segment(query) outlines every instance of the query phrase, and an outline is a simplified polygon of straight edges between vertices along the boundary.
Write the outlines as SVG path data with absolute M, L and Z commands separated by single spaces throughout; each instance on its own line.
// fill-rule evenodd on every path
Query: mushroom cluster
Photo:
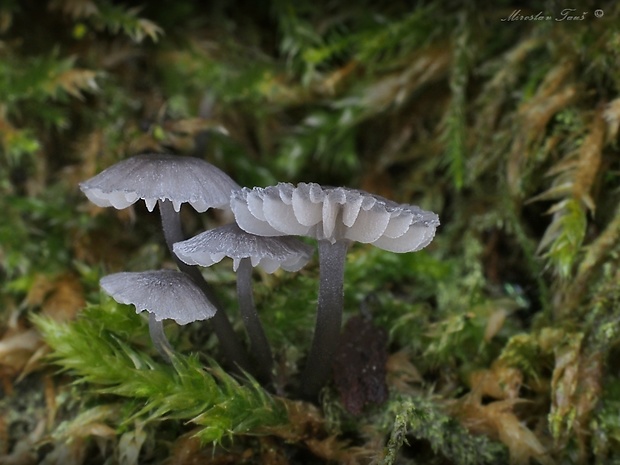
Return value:
M 341 332 L 344 295 L 343 286 L 346 253 L 350 244 L 355 241 L 398 253 L 418 251 L 430 243 L 440 222 L 437 215 L 412 205 L 400 204 L 370 193 L 343 187 L 323 187 L 314 183 L 280 184 L 263 188 L 242 188 L 219 169 L 197 158 L 155 154 L 136 156 L 112 166 L 79 186 L 96 205 L 126 208 L 142 198 L 150 212 L 159 205 L 165 239 L 180 271 L 166 270 L 114 274 L 102 278 L 100 286 L 118 302 L 135 304 L 137 311 L 147 310 L 150 314 L 149 327 L 154 346 L 168 360 L 173 351 L 163 332 L 162 319 L 173 319 L 179 324 L 210 318 L 227 359 L 267 384 L 273 380 L 273 355 L 254 304 L 252 290 L 252 268 L 259 267 L 269 274 L 277 270 L 298 271 L 310 260 L 315 248 L 291 236 L 305 236 L 318 241 L 319 263 L 319 287 L 316 319 L 312 343 L 301 377 L 301 395 L 313 400 L 328 379 Z M 225 257 L 231 258 L 237 275 L 237 293 L 240 311 L 249 341 L 250 354 L 243 348 L 215 295 L 195 265 L 207 267 L 220 262 Z M 200 213 L 212 208 L 231 208 L 236 222 L 206 231 L 186 240 L 182 229 L 180 211 L 182 203 L 188 203 Z
M 182 203 L 188 203 L 199 212 L 203 212 L 210 208 L 229 208 L 229 199 L 232 192 L 240 188 L 230 177 L 216 167 L 203 160 L 196 158 L 162 154 L 143 154 L 124 160 L 106 169 L 94 177 L 80 184 L 80 189 L 95 204 L 102 207 L 126 208 L 141 199 L 145 201 L 148 210 L 152 211 L 157 203 L 160 212 L 165 239 L 171 254 L 174 243 L 185 239 L 181 224 L 180 211 Z M 250 366 L 248 357 L 214 294 L 198 270 L 176 259 L 181 271 L 185 273 L 202 292 L 211 306 L 219 310 L 209 314 L 216 334 L 228 359 L 233 363 L 247 370 Z M 162 319 L 151 319 L 149 327 L 153 343 L 158 349 L 162 347 L 163 330 Z M 142 288 L 143 294 L 154 293 L 156 299 L 166 300 L 164 289 L 151 281 L 147 288 Z M 138 300 L 132 303 L 138 307 L 145 304 Z M 183 311 L 176 302 L 177 312 Z M 112 297 L 117 298 L 116 294 L 111 292 Z

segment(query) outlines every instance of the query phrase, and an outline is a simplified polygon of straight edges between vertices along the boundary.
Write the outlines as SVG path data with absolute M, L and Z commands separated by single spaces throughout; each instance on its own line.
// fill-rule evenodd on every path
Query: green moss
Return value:
M 386 448 L 386 453 L 382 463 L 386 465 L 392 465 L 397 463 L 398 453 L 402 446 L 406 443 L 408 434 L 417 440 L 427 441 L 430 445 L 433 452 L 455 463 L 464 465 L 471 464 L 502 463 L 507 460 L 507 450 L 500 444 L 490 441 L 484 436 L 472 436 L 455 420 L 439 410 L 433 401 L 422 398 L 410 398 L 391 402 L 390 411 L 394 416 L 394 421 Z M 441 459 L 426 458 L 427 463 L 441 463 Z
M 206 442 L 219 442 L 232 435 L 257 433 L 261 428 L 279 426 L 287 421 L 286 409 L 283 404 L 266 393 L 254 382 L 239 382 L 226 373 L 213 361 L 206 369 L 196 356 L 175 356 L 173 367 L 161 363 L 150 357 L 144 347 L 138 349 L 125 341 L 133 339 L 145 339 L 145 326 L 141 317 L 136 315 L 127 306 L 108 305 L 89 307 L 77 321 L 69 325 L 40 317 L 33 319 L 54 351 L 54 360 L 64 368 L 79 376 L 81 380 L 94 386 L 98 393 L 144 400 L 135 406 L 133 412 L 124 412 L 129 417 L 124 421 L 131 421 L 137 417 L 150 421 L 172 418 L 185 421 L 191 421 L 202 428 L 195 434 Z

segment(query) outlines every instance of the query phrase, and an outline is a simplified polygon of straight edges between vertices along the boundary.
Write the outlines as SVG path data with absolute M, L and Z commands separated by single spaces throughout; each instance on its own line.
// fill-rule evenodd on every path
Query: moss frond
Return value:
M 440 411 L 435 403 L 427 399 L 421 398 L 405 398 L 391 402 L 389 411 L 395 416 L 387 446 L 383 465 L 392 465 L 397 463 L 398 452 L 407 441 L 408 435 L 417 440 L 428 441 L 434 453 L 439 454 L 455 463 L 465 465 L 503 463 L 507 463 L 507 451 L 501 444 L 493 442 L 484 436 L 473 436 L 453 418 Z
M 464 186 L 466 165 L 465 161 L 469 152 L 468 141 L 466 137 L 466 118 L 467 92 L 469 73 L 472 62 L 469 24 L 464 13 L 455 40 L 454 53 L 450 77 L 451 102 L 445 116 L 445 128 L 442 135 L 446 149 L 446 157 L 448 169 L 455 188 L 458 192 Z
M 121 5 L 116 5 L 104 0 L 94 1 L 82 1 L 52 0 L 49 5 L 50 10 L 57 10 L 74 19 L 85 19 L 97 30 L 106 29 L 113 34 L 123 33 L 136 42 L 140 42 L 147 37 L 156 42 L 163 33 L 162 29 L 152 21 L 138 16 L 140 8 L 128 8 Z M 87 32 L 83 30 L 77 29 L 72 32 L 80 39 Z
M 600 112 L 594 117 L 587 136 L 580 142 L 580 146 L 575 153 L 570 153 L 552 167 L 548 175 L 556 175 L 551 188 L 533 198 L 532 201 L 554 199 L 558 201 L 549 209 L 549 213 L 553 214 L 552 220 L 539 244 L 539 251 L 544 251 L 549 263 L 560 277 L 565 280 L 574 274 L 574 266 L 580 253 L 585 236 L 587 224 L 587 212 L 594 214 L 595 204 L 592 193 L 601 166 L 602 150 L 604 144 L 605 124 Z
M 58 365 L 74 374 L 80 383 L 88 383 L 96 392 L 141 400 L 141 406 L 134 407 L 134 411 L 129 413 L 128 418 L 140 417 L 149 421 L 162 420 L 166 418 L 189 421 L 201 426 L 196 435 L 206 442 L 219 442 L 236 434 L 257 434 L 261 428 L 270 427 L 286 423 L 288 419 L 284 404 L 266 393 L 255 382 L 235 380 L 214 362 L 205 368 L 196 356 L 176 355 L 173 367 L 153 359 L 143 350 L 138 351 L 125 341 L 130 332 L 133 337 L 144 336 L 145 327 L 140 318 L 134 315 L 123 319 L 110 327 L 105 324 L 117 316 L 134 313 L 126 306 L 112 306 L 105 308 L 94 306 L 86 310 L 80 318 L 71 324 L 65 324 L 43 317 L 34 317 L 34 321 L 53 351 L 52 357 Z

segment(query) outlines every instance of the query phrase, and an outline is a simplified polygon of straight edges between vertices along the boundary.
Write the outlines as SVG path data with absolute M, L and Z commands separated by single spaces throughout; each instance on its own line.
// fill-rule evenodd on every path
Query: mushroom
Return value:
M 240 227 L 249 233 L 266 236 L 297 235 L 309 236 L 318 239 L 320 279 L 317 314 L 313 340 L 302 377 L 302 394 L 308 398 L 314 398 L 329 376 L 332 359 L 337 348 L 342 319 L 343 299 L 343 281 L 346 251 L 352 241 L 372 244 L 385 250 L 399 253 L 417 251 L 428 245 L 433 239 L 439 220 L 436 214 L 423 210 L 416 206 L 401 204 L 363 191 L 341 187 L 323 187 L 314 183 L 299 183 L 296 187 L 288 183 L 280 183 L 275 186 L 234 191 L 231 197 L 231 208 Z
M 237 292 L 240 310 L 250 341 L 251 351 L 259 365 L 258 370 L 259 376 L 266 380 L 270 380 L 273 361 L 273 357 L 253 301 L 251 279 L 252 267 L 260 267 L 268 273 L 273 273 L 279 268 L 289 271 L 298 271 L 307 263 L 313 252 L 312 247 L 292 237 L 262 237 L 244 232 L 235 222 L 199 234 L 193 238 L 174 244 L 174 253 L 184 262 L 190 265 L 210 266 L 221 261 L 225 257 L 233 258 L 233 268 L 237 275 Z
M 112 274 L 104 277 L 99 282 L 104 291 L 120 303 L 135 305 L 137 314 L 145 310 L 149 313 L 149 330 L 152 341 L 156 349 L 167 361 L 171 361 L 171 356 L 174 352 L 165 335 L 162 323 L 162 319 L 174 319 L 180 326 L 196 321 L 212 318 L 216 313 L 216 309 L 201 290 L 187 274 L 173 270 L 159 270 L 140 272 L 124 272 Z
M 152 211 L 156 203 L 159 207 L 165 239 L 171 254 L 173 244 L 186 239 L 181 227 L 180 212 L 181 203 L 189 203 L 199 212 L 203 212 L 210 208 L 228 208 L 231 192 L 240 188 L 238 184 L 216 167 L 201 159 L 165 154 L 143 154 L 124 160 L 106 169 L 94 177 L 80 184 L 80 188 L 89 199 L 98 206 L 105 207 L 111 206 L 118 209 L 126 208 L 141 199 L 145 201 L 148 210 Z M 249 370 L 248 358 L 224 312 L 219 310 L 212 319 L 214 329 L 226 356 L 233 362 Z M 221 309 L 214 294 L 197 268 L 189 266 L 182 262 L 173 254 L 180 270 L 188 274 L 217 308 Z
M 156 203 L 168 200 L 172 203 L 175 212 L 179 212 L 182 203 L 189 203 L 199 212 L 203 212 L 210 208 L 227 208 L 231 191 L 241 188 L 232 179 L 218 168 L 199 158 L 178 156 L 167 154 L 142 154 L 122 161 L 106 169 L 91 179 L 80 184 L 80 188 L 91 201 L 101 207 L 113 207 L 117 209 L 124 209 L 142 198 L 145 202 L 148 210 L 152 212 Z

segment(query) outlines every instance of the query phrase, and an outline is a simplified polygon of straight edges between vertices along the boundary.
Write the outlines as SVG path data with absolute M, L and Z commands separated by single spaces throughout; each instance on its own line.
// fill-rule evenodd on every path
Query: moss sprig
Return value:
M 392 465 L 397 463 L 398 453 L 403 444 L 407 444 L 407 436 L 428 442 L 434 454 L 445 458 L 461 465 L 476 465 L 498 463 L 507 463 L 507 452 L 505 447 L 484 436 L 473 436 L 453 418 L 440 410 L 434 401 L 419 397 L 407 397 L 393 401 L 389 409 L 394 419 L 385 453 L 382 465 Z
M 240 434 L 255 434 L 260 428 L 271 427 L 287 423 L 288 419 L 284 403 L 269 395 L 256 383 L 250 380 L 238 380 L 229 375 L 212 360 L 206 369 L 196 355 L 179 355 L 174 358 L 173 366 L 169 366 L 154 359 L 145 351 L 128 341 L 127 335 L 144 340 L 146 327 L 140 318 L 132 315 L 124 320 L 130 323 L 122 336 L 118 325 L 107 326 L 110 312 L 132 314 L 131 310 L 123 306 L 108 307 L 108 311 L 100 306 L 91 306 L 81 317 L 71 324 L 60 323 L 48 318 L 37 316 L 32 319 L 54 351 L 52 357 L 56 363 L 76 376 L 79 383 L 88 383 L 98 393 L 143 400 L 137 408 L 127 414 L 126 422 L 136 417 L 142 417 L 152 421 L 170 419 L 190 421 L 203 427 L 196 434 L 202 441 L 219 443 L 225 438 Z

